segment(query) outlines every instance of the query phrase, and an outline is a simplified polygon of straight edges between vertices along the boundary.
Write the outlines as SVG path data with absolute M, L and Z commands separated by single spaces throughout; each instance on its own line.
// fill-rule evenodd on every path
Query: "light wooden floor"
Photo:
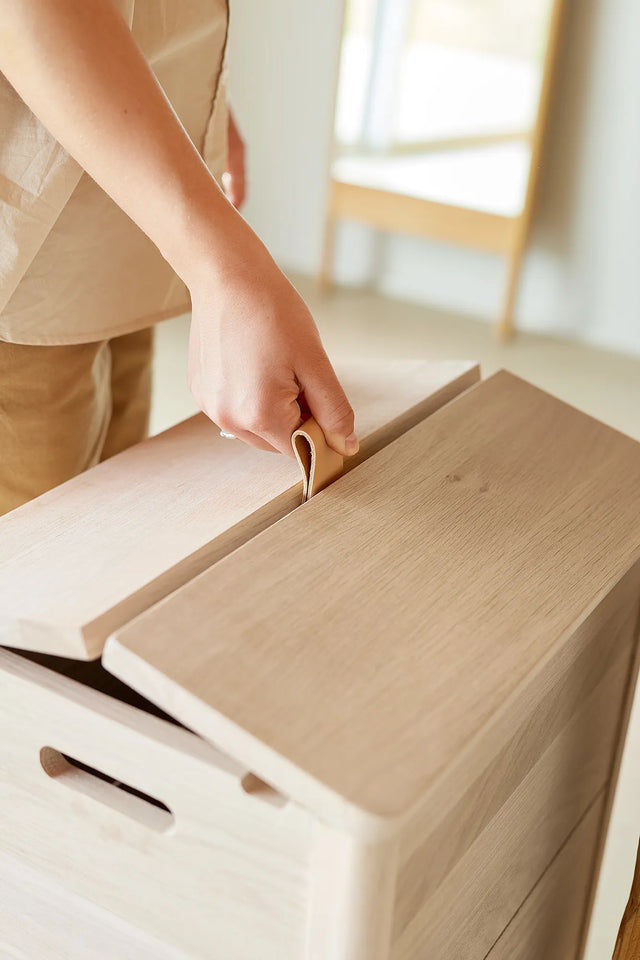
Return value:
M 478 359 L 486 376 L 502 366 L 620 430 L 640 440 L 640 359 L 611 353 L 572 342 L 522 334 L 512 344 L 497 344 L 488 326 L 472 320 L 382 298 L 366 292 L 338 291 L 323 299 L 317 296 L 308 280 L 299 280 L 296 284 L 312 308 L 331 356 L 350 354 L 374 357 L 422 357 L 432 359 Z M 620 784 L 586 960 L 610 960 L 617 931 L 631 883 L 640 824 L 640 695 L 634 712 Z M 186 357 L 188 318 L 179 318 L 158 327 L 152 427 L 154 433 L 190 415 L 196 409 L 186 387 Z

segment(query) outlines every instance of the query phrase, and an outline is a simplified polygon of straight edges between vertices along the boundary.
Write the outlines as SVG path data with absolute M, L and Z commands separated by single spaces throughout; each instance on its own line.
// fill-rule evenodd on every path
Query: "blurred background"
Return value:
M 544 0 L 349 0 L 343 25 L 343 1 L 277 0 L 264 6 L 255 0 L 234 0 L 231 42 L 231 96 L 249 145 L 250 193 L 246 214 L 282 264 L 295 272 L 313 276 L 319 268 L 334 128 L 340 147 L 420 147 L 420 141 L 474 134 L 527 134 L 533 123 L 551 2 Z M 640 354 L 640 293 L 635 226 L 640 210 L 640 110 L 638 106 L 640 67 L 636 50 L 640 13 L 636 0 L 565 0 L 564 21 L 549 108 L 549 121 L 535 211 L 516 312 L 519 327 Z M 371 230 L 344 224 L 339 231 L 335 261 L 336 277 L 343 283 L 372 283 L 379 292 L 491 322 L 499 314 L 506 270 L 502 257 L 422 239 L 388 235 L 373 258 Z M 334 108 L 337 73 L 340 77 L 337 117 Z
M 640 57 L 640 4 L 635 0 L 345 0 L 231 0 L 229 97 L 247 146 L 249 200 L 242 211 L 311 306 L 331 355 L 479 359 L 484 376 L 503 366 L 640 440 Z M 620 918 L 630 887 L 640 822 L 640 774 L 632 758 L 640 755 L 640 712 L 635 710 L 586 960 L 610 959 Z M 155 432 L 195 411 L 184 376 L 188 317 L 158 325 L 152 426 Z

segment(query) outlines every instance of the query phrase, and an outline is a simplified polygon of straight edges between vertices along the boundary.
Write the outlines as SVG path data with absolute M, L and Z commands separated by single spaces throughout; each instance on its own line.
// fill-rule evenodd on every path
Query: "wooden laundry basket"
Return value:
M 640 604 L 640 445 L 506 373 L 478 383 L 476 367 L 414 366 L 351 372 L 363 440 L 360 461 L 324 491 L 296 509 L 295 464 L 222 441 L 201 417 L 103 465 L 0 520 L 0 640 L 13 648 L 0 657 L 0 956 L 39 958 L 210 958 L 220 960 L 575 960 L 583 937 L 635 674 Z

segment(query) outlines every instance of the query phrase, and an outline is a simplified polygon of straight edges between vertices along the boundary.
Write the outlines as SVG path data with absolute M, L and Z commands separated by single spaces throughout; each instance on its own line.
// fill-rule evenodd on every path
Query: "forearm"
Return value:
M 225 223 L 236 216 L 179 121 L 119 13 L 110 0 L 4 0 L 0 6 L 0 69 L 39 119 L 78 162 L 151 239 L 189 286 L 204 262 L 215 266 L 217 248 L 222 249 Z
M 358 449 L 353 430 L 353 413 L 327 358 L 308 308 L 274 263 L 265 248 L 222 193 L 182 127 L 111 0 L 0 0 L 0 69 L 44 125 L 93 178 L 147 234 L 190 288 L 193 306 L 189 358 L 189 382 L 201 408 L 224 429 L 254 445 L 291 454 L 291 434 L 301 420 L 300 395 L 304 393 L 304 406 L 316 417 L 331 446 L 345 456 Z

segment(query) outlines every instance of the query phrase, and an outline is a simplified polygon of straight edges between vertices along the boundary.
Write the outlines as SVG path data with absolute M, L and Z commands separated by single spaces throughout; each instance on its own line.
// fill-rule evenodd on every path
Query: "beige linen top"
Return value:
M 97 341 L 128 333 L 190 309 L 186 287 L 151 242 L 133 222 L 77 164 L 43 126 L 0 73 L 0 340 L 28 344 L 65 344 Z M 226 157 L 225 57 L 229 6 L 226 0 L 119 0 L 117 4 L 187 131 L 217 179 L 222 176 Z

